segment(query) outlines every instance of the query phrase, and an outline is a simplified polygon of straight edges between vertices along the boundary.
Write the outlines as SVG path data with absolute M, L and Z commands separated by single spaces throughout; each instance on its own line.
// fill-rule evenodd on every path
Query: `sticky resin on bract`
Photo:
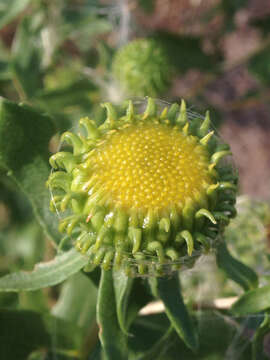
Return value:
M 48 185 L 53 190 L 58 188 L 58 193 L 51 199 L 58 212 L 70 211 L 69 215 L 60 220 L 59 230 L 69 235 L 76 233 L 75 248 L 88 256 L 91 267 L 101 265 L 104 269 L 123 268 L 127 274 L 135 276 L 164 275 L 183 267 L 191 267 L 199 256 L 214 246 L 216 240 L 235 213 L 235 197 L 237 178 L 232 166 L 222 159 L 231 154 L 228 145 L 221 143 L 211 128 L 209 113 L 202 119 L 198 117 L 189 120 L 184 100 L 180 105 L 175 104 L 159 113 L 154 99 L 149 99 L 144 112 L 135 113 L 132 101 L 128 104 L 125 116 L 118 117 L 116 109 L 110 103 L 104 104 L 107 110 L 107 120 L 98 128 L 93 120 L 84 117 L 79 124 L 84 127 L 87 135 L 66 132 L 62 136 L 62 140 L 73 146 L 73 152 L 58 152 L 51 157 L 50 162 L 55 171 L 49 176 Z

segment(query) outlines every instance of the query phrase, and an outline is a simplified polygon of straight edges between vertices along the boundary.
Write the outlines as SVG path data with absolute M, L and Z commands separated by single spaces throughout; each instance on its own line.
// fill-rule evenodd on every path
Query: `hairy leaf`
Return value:
M 58 220 L 56 216 L 49 211 L 50 193 L 46 188 L 45 183 L 50 173 L 50 169 L 48 161 L 49 156 L 48 145 L 50 139 L 55 131 L 51 118 L 25 105 L 20 105 L 0 98 L 0 166 L 6 169 L 7 173 L 19 186 L 29 199 L 34 210 L 36 217 L 50 239 L 58 243 L 62 237 L 58 231 Z
M 27 291 L 34 290 L 55 285 L 60 283 L 81 269 L 87 262 L 89 260 L 74 249 L 71 250 L 61 255 L 55 257 L 55 259 L 46 263 L 38 263 L 32 272 L 27 272 L 21 271 L 6 275 L 0 279 L 0 291 Z

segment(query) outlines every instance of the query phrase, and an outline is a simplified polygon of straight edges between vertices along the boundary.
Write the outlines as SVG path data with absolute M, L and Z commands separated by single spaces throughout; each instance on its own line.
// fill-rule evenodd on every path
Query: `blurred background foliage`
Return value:
M 118 104 L 126 95 L 114 77 L 112 63 L 117 50 L 135 38 L 152 38 L 163 47 L 170 60 L 173 74 L 168 90 L 157 97 L 170 102 L 177 101 L 182 97 L 186 99 L 192 111 L 201 113 L 210 108 L 212 120 L 222 136 L 231 146 L 240 176 L 240 196 L 237 203 L 239 215 L 226 230 L 225 238 L 233 254 L 259 273 L 261 286 L 269 283 L 270 212 L 269 207 L 270 179 L 270 2 L 266 0 L 71 0 L 0 0 L 0 95 L 10 100 L 26 103 L 49 115 L 57 133 L 78 125 L 76 120 L 85 115 L 92 117 L 99 123 L 104 120 L 104 110 L 98 104 L 107 100 Z M 91 281 L 81 272 L 68 279 L 63 285 L 30 292 L 0 293 L 0 358 L 9 360 L 72 359 L 101 359 L 95 313 L 97 292 L 95 281 Z M 183 276 L 184 296 L 195 311 L 194 321 L 198 322 L 201 342 L 200 355 L 192 354 L 181 341 L 171 334 L 156 346 L 157 359 L 178 359 L 180 354 L 185 359 L 251 359 L 251 354 L 256 355 L 253 359 L 270 358 L 270 342 L 266 335 L 269 327 L 261 323 L 266 314 L 255 317 L 232 317 L 225 307 L 220 310 L 213 299 L 243 294 L 241 288 L 218 271 L 213 257 L 203 259 L 195 269 Z M 31 270 L 36 263 L 52 259 L 57 251 L 34 218 L 31 201 L 21 190 L 21 184 L 15 183 L 4 165 L 0 170 L 0 275 L 19 270 Z M 139 318 L 130 330 L 135 336 L 130 338 L 130 359 L 153 359 L 153 353 L 148 356 L 144 354 L 168 328 L 167 320 L 160 314 L 148 314 Z M 54 152 L 58 145 L 58 138 L 55 134 L 50 143 L 50 151 Z M 256 346 L 265 338 L 264 352 L 256 352 Z M 254 331 L 261 326 L 257 332 L 255 346 L 250 343 Z M 131 88 L 130 94 L 138 96 Z

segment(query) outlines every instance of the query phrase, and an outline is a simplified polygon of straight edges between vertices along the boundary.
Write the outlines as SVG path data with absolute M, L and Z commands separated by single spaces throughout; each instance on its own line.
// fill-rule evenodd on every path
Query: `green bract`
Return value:
M 93 120 L 84 117 L 79 124 L 86 129 L 85 134 L 68 132 L 62 134 L 62 142 L 66 142 L 72 146 L 73 152 L 59 152 L 51 157 L 50 162 L 55 171 L 49 176 L 48 184 L 53 192 L 51 208 L 64 214 L 59 227 L 60 231 L 76 235 L 75 247 L 81 252 L 89 256 L 89 264 L 100 265 L 105 269 L 123 266 L 129 275 L 163 274 L 180 268 L 183 263 L 191 267 L 196 259 L 203 251 L 208 251 L 211 246 L 236 212 L 234 207 L 237 178 L 231 165 L 222 159 L 231 154 L 228 145 L 221 143 L 211 128 L 209 114 L 203 119 L 196 117 L 189 119 L 184 100 L 180 105 L 175 104 L 158 114 L 156 102 L 149 98 L 147 106 L 143 113 L 135 113 L 132 101 L 127 105 L 126 115 L 119 117 L 115 108 L 109 103 L 104 104 L 107 110 L 107 120 L 98 128 Z
M 147 95 L 156 96 L 165 92 L 170 84 L 171 76 L 171 66 L 167 55 L 165 51 L 158 42 L 152 39 L 138 39 L 133 41 L 132 41 L 118 50 L 114 56 L 112 68 L 114 77 L 123 88 L 124 91 L 132 95 L 139 96 L 143 96 Z

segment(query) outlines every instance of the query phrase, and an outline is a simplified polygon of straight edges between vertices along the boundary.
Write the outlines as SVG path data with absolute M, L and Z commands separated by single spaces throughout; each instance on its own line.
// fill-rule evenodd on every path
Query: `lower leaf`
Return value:
M 52 261 L 37 264 L 32 272 L 20 271 L 3 276 L 0 280 L 0 291 L 12 292 L 25 291 L 31 291 L 55 285 L 60 283 L 81 269 L 89 260 L 74 249 L 55 257 Z
M 122 332 L 118 321 L 114 286 L 113 281 L 112 270 L 102 270 L 98 294 L 97 305 L 97 321 L 100 328 L 99 333 L 100 340 L 103 348 L 104 356 L 106 360 L 127 360 L 128 356 L 127 345 L 127 339 L 126 335 Z
M 166 313 L 172 325 L 180 337 L 185 343 L 189 348 L 195 351 L 198 347 L 198 336 L 188 312 L 184 303 L 181 293 L 179 279 L 175 276 L 171 278 L 156 278 L 150 279 L 150 283 L 153 294 L 157 297 L 161 299 L 164 304 Z
M 250 290 L 256 288 L 258 285 L 258 278 L 256 273 L 250 268 L 244 264 L 233 257 L 230 254 L 225 243 L 221 242 L 217 249 L 217 263 L 218 267 L 222 269 L 228 277 L 240 285 L 245 290 Z

